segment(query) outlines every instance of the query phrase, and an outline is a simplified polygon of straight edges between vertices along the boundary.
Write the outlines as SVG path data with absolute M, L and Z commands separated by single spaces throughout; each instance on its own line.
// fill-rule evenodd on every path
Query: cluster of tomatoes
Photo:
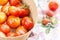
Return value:
M 52 17 L 53 19 L 54 13 L 57 9 L 59 5 L 58 4 L 57 2 L 49 2 L 48 6 L 50 8 L 48 9 L 50 10 L 46 11 L 46 16 L 48 17 L 44 17 L 42 21 L 42 24 L 45 25 L 46 25 L 51 22 Z
M 0 37 L 14 37 L 22 35 L 26 33 L 31 29 L 33 28 L 34 24 L 32 19 L 29 15 L 30 11 L 29 8 L 24 4 L 20 2 L 22 1 L 18 0 L 0 0 L 0 6 L 2 6 L 0 10 Z

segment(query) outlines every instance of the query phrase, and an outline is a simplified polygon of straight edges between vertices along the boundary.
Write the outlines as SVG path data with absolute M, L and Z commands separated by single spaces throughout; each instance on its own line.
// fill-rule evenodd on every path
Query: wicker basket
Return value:
M 34 2 L 34 0 L 23 0 L 23 3 L 29 6 L 30 12 L 31 10 L 30 16 L 33 18 L 34 24 L 37 20 L 37 11 L 36 6 Z M 25 34 L 18 37 L 11 37 L 1 38 L 0 36 L 0 40 L 26 40 L 28 38 L 32 31 L 32 28 L 30 31 Z

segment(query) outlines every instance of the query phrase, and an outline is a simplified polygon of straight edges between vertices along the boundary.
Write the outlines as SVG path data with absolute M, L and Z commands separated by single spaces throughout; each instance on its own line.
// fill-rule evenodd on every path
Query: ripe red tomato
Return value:
M 19 10 L 18 12 L 17 7 L 13 6 L 10 6 L 8 10 L 11 15 L 15 16 L 19 16 Z
M 6 37 L 6 35 L 2 32 L 0 30 L 0 37 Z
M 56 10 L 58 7 L 58 3 L 54 2 L 50 2 L 49 5 L 48 5 L 50 10 L 55 11 L 56 11 Z
M 48 25 L 49 20 L 46 18 L 45 17 L 42 21 L 42 24 L 46 25 L 47 23 Z
M 22 6 L 18 6 L 17 8 L 19 12 L 18 12 L 20 17 L 23 17 L 28 16 L 29 12 L 29 11 L 28 7 L 22 4 Z
M 6 33 L 6 34 L 10 32 L 10 28 L 7 24 L 3 24 L 1 25 L 0 26 L 0 30 L 5 33 Z
M 7 20 L 7 24 L 12 28 L 17 28 L 20 24 L 20 18 L 18 17 L 13 16 L 9 16 Z
M 16 7 L 20 7 L 24 5 L 23 3 L 19 3 L 16 5 Z
M 5 12 L 8 17 L 10 15 L 8 11 L 9 6 L 3 6 L 1 9 L 2 12 L 3 10 L 4 14 Z
M 29 12 L 28 8 L 23 8 L 25 9 L 20 9 L 20 17 L 24 17 L 28 15 L 29 13 Z
M 22 35 L 26 33 L 27 33 L 27 31 L 23 26 L 19 26 L 16 30 L 17 37 L 18 36 Z
M 0 0 L 0 5 L 2 5 L 2 6 L 6 4 L 7 4 L 8 0 Z
M 29 17 L 25 17 L 23 18 L 22 19 L 22 24 L 24 27 L 25 28 L 29 30 L 33 28 L 34 24 L 32 20 L 33 19 Z
M 7 35 L 7 37 L 16 37 L 16 33 L 13 32 L 9 32 Z
M 0 12 L 0 24 L 1 24 L 5 22 L 7 17 L 5 13 L 4 12 Z
M 13 6 L 17 5 L 19 2 L 19 0 L 9 0 L 10 5 Z
M 47 11 L 46 10 L 46 15 L 50 17 L 53 17 L 54 15 L 53 11 L 49 11 L 51 10 Z

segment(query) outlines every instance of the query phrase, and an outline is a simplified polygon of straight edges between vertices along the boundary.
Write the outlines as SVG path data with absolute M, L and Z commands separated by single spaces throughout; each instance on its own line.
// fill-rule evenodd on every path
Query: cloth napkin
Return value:
M 36 3 L 37 8 L 37 12 L 38 16 L 37 14 L 38 18 L 38 19 L 37 24 L 36 22 L 32 32 L 30 36 L 27 40 L 60 40 L 60 0 L 34 0 L 35 4 Z M 41 10 L 45 10 L 43 11 L 48 10 L 49 10 L 48 5 L 48 3 L 51 1 L 56 1 L 59 5 L 59 7 L 55 13 L 55 17 L 57 18 L 58 22 L 55 26 L 55 28 L 51 30 L 50 31 L 47 35 L 45 32 L 45 30 L 38 22 L 38 21 L 42 19 L 43 15 L 41 11 Z

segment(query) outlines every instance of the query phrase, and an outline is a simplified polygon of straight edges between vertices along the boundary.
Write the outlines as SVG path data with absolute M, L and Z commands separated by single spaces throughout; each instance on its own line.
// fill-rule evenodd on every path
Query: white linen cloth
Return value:
M 37 8 L 38 15 L 37 15 L 39 19 L 37 20 L 42 19 L 43 15 L 41 11 L 41 7 L 43 11 L 44 10 L 49 10 L 48 5 L 48 4 L 50 1 L 54 1 L 58 2 L 59 6 L 59 7 L 55 13 L 55 17 L 57 18 L 58 22 L 55 27 L 55 28 L 51 30 L 49 34 L 46 34 L 45 32 L 45 28 L 41 27 L 41 25 L 37 23 L 36 24 L 34 27 L 32 32 L 34 32 L 30 35 L 33 35 L 27 39 L 30 40 L 60 40 L 60 0 L 34 0 L 36 4 Z

